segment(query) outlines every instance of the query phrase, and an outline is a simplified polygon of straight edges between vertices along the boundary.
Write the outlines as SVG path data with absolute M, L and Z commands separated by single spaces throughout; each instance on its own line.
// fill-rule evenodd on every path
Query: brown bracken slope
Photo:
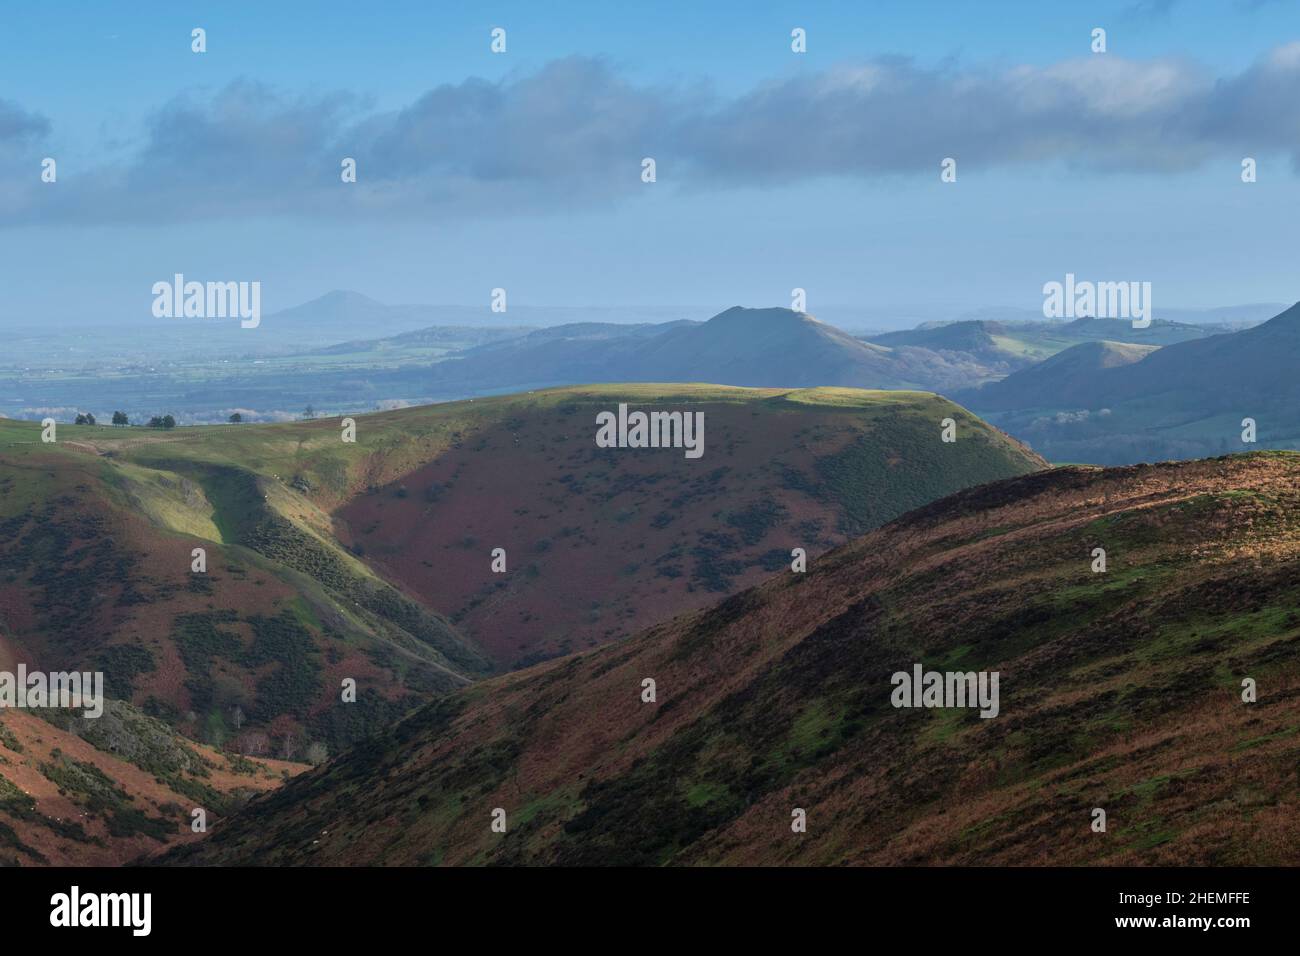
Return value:
M 1300 667 L 1300 455 L 1262 453 L 1211 460 L 1107 469 L 1064 468 L 980 486 L 928 505 L 819 558 L 804 575 L 780 571 L 760 586 L 625 641 L 483 682 L 424 708 L 388 731 L 252 803 L 203 840 L 168 852 L 167 862 L 269 864 L 1291 864 L 1300 863 Z M 1000 714 L 985 720 L 969 709 L 895 709 L 890 677 L 916 663 L 939 670 L 1000 672 Z M 806 810 L 807 833 L 792 832 L 794 810 Z M 1241 700 L 1246 677 L 1257 682 L 1258 701 Z M 1106 549 L 1107 570 L 1093 572 L 1093 549 Z M 642 702 L 644 679 L 656 681 L 657 701 Z M 506 811 L 506 833 L 491 828 L 495 808 Z M 1105 833 L 1091 829 L 1098 807 L 1108 813 Z
M 208 826 L 244 803 L 251 795 L 269 790 L 306 768 L 306 764 L 240 757 L 184 740 L 159 721 L 146 717 L 121 701 L 111 701 L 98 719 L 85 720 L 72 711 L 0 711 L 0 865 L 104 866 L 121 864 L 179 842 L 196 839 L 194 810 L 202 810 Z
M 481 406 L 489 422 L 464 430 L 432 460 L 355 496 L 336 513 L 336 533 L 384 577 L 448 616 L 460 632 L 486 650 L 500 668 L 512 668 L 621 639 L 681 612 L 709 605 L 790 565 L 794 547 L 815 556 L 912 508 L 966 487 L 1047 466 L 1037 455 L 942 398 L 928 393 L 821 389 L 746 389 L 682 384 L 577 387 L 448 406 L 448 412 Z M 616 409 L 621 400 L 634 409 L 684 410 L 704 415 L 703 457 L 688 460 L 681 449 L 598 448 L 594 442 L 597 412 Z M 940 423 L 950 415 L 959 425 L 958 441 L 942 443 Z M 506 574 L 492 573 L 490 554 L 496 547 L 506 552 Z

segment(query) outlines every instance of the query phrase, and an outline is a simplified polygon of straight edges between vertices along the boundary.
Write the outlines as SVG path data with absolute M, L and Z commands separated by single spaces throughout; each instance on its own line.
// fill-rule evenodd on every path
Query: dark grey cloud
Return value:
M 37 140 L 49 133 L 50 126 L 49 121 L 41 115 L 25 111 L 19 105 L 7 100 L 0 100 L 0 147 L 26 143 Z
M 343 138 L 369 181 L 391 196 L 415 184 L 419 198 L 455 212 L 496 209 L 506 211 L 613 198 L 639 185 L 640 159 L 660 153 L 678 134 L 683 118 L 704 108 L 700 94 L 686 90 L 632 86 L 602 60 L 571 58 L 551 63 L 538 72 L 496 84 L 475 79 L 434 89 L 404 110 L 370 119 L 349 130 Z
M 290 95 L 250 82 L 236 83 L 211 95 L 178 97 L 150 116 L 129 161 L 60 180 L 58 188 L 0 196 L 4 221 L 147 222 L 237 216 L 428 218 L 546 213 L 598 206 L 641 191 L 641 158 L 656 158 L 660 189 L 717 189 L 756 184 L 784 184 L 829 177 L 937 176 L 940 159 L 954 157 L 963 171 L 1058 163 L 1103 172 L 1154 174 L 1195 168 L 1210 161 L 1281 153 L 1300 167 L 1300 42 L 1279 46 L 1238 75 L 1217 76 L 1195 63 L 1178 59 L 1132 60 L 1112 54 L 1092 55 L 1047 65 L 1002 67 L 951 62 L 931 67 L 904 58 L 886 58 L 790 75 L 726 99 L 701 86 L 639 86 L 602 59 L 570 58 L 496 82 L 474 79 L 436 87 L 402 109 L 383 112 L 349 93 Z M 10 126 L 26 137 L 44 132 L 39 118 L 0 103 L 0 138 Z M 338 179 L 343 156 L 357 159 L 359 183 L 344 185 Z

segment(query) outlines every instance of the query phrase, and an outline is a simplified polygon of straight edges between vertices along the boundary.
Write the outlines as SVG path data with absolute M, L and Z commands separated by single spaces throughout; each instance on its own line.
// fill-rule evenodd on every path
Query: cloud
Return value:
M 1169 15 L 1173 8 L 1181 3 L 1181 0 L 1135 0 L 1128 8 L 1126 12 L 1129 16 L 1148 17 L 1163 17 Z
M 0 100 L 0 147 L 10 144 L 22 144 L 42 137 L 49 133 L 50 122 L 42 116 L 25 111 L 16 104 L 7 100 Z
M 1002 69 L 921 68 L 906 60 L 881 61 L 867 66 L 843 67 L 774 84 L 741 97 L 714 116 L 700 118 L 693 134 L 696 165 L 715 179 L 782 181 L 830 175 L 864 176 L 936 170 L 941 158 L 952 156 L 966 169 L 1061 161 L 1094 167 L 1149 171 L 1185 167 L 1202 158 L 1207 144 L 1190 142 L 1169 123 L 1212 86 L 1193 66 L 1167 61 L 1137 63 L 1105 54 L 1048 66 Z
M 932 67 L 893 56 L 774 79 L 727 99 L 702 86 L 655 86 L 634 84 L 603 59 L 569 58 L 495 82 L 474 78 L 433 88 L 402 109 L 382 112 L 350 93 L 293 95 L 244 80 L 210 95 L 178 97 L 150 115 L 132 157 L 42 190 L 37 185 L 0 197 L 3 220 L 76 223 L 184 221 L 228 217 L 445 218 L 563 212 L 605 205 L 648 188 L 640 180 L 642 157 L 657 159 L 658 189 L 717 190 L 740 186 L 789 184 L 826 177 L 936 176 L 941 158 L 955 157 L 962 172 L 1057 163 L 1100 172 L 1150 174 L 1198 168 L 1211 160 L 1282 153 L 1300 168 L 1300 43 L 1279 46 L 1240 73 L 1219 77 L 1194 62 L 1176 59 L 1133 60 L 1105 53 L 1043 65 L 996 66 L 948 62 Z M 49 124 L 11 104 L 0 103 L 0 139 L 42 135 Z M 357 160 L 358 183 L 342 184 L 339 175 L 343 157 Z

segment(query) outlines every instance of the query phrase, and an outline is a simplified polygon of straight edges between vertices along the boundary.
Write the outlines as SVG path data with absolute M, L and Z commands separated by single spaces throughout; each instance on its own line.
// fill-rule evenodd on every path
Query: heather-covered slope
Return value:
M 1048 471 L 973 488 L 913 512 L 815 561 L 806 575 L 778 571 L 767 583 L 621 643 L 484 682 L 425 708 L 402 723 L 251 805 L 201 842 L 169 852 L 169 863 L 294 864 L 570 863 L 1045 864 L 1243 864 L 1300 862 L 1296 761 L 1300 754 L 1300 455 L 1270 453 L 1169 465 Z M 968 709 L 895 709 L 890 676 L 917 663 L 933 669 L 1000 672 L 1000 713 L 989 720 Z M 1241 701 L 1243 678 L 1258 682 L 1258 703 Z M 1094 807 L 1108 812 L 1106 833 L 1091 830 Z M 507 812 L 507 833 L 490 828 L 495 807 Z M 1093 572 L 1093 548 L 1106 549 L 1108 570 Z M 790 829 L 796 807 L 807 812 L 807 833 Z M 641 700 L 646 678 L 656 681 L 656 703 Z
M 576 387 L 449 406 L 447 412 L 477 415 L 452 446 L 420 467 L 356 496 L 336 513 L 340 535 L 383 575 L 447 614 L 462 633 L 486 649 L 500 666 L 513 666 L 608 642 L 747 586 L 790 563 L 794 547 L 815 555 L 921 504 L 964 487 L 1044 467 L 1040 458 L 956 406 L 932 394 L 831 389 L 782 390 L 671 385 Z M 626 400 L 632 408 L 682 410 L 704 414 L 706 447 L 700 459 L 687 459 L 680 449 L 601 449 L 594 444 L 596 414 Z M 959 423 L 958 441 L 942 443 L 940 423 L 949 416 Z M 489 554 L 495 547 L 505 550 L 508 573 L 491 573 Z

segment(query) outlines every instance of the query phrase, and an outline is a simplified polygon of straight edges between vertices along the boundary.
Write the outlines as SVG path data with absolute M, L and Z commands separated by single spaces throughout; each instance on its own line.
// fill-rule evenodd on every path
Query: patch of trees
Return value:
M 96 420 L 93 414 L 86 413 L 77 415 L 74 423 L 78 425 L 96 425 Z

